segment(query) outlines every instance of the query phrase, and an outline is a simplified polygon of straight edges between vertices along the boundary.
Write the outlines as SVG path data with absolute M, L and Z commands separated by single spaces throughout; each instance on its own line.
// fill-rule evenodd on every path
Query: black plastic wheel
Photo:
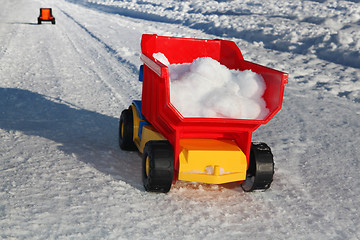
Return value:
M 38 24 L 41 24 L 41 20 L 42 19 L 38 18 Z
M 248 168 L 246 180 L 242 182 L 242 187 L 244 191 L 249 192 L 256 190 L 265 190 L 269 188 L 273 180 L 274 170 L 274 166 L 273 155 L 270 148 L 267 144 L 263 143 L 251 143 L 251 149 L 249 163 L 249 168 Z
M 120 118 L 119 125 L 119 144 L 120 148 L 124 150 L 133 151 L 137 149 L 136 146 L 133 141 L 133 124 L 134 126 L 133 120 L 133 116 L 132 109 L 130 108 L 122 111 Z
M 145 146 L 142 161 L 142 178 L 144 187 L 146 191 L 153 192 L 160 192 L 165 193 L 169 192 L 172 184 L 173 178 L 174 167 L 173 150 L 171 144 L 167 141 L 148 141 Z
M 51 22 L 53 24 L 55 24 L 55 19 L 52 19 Z

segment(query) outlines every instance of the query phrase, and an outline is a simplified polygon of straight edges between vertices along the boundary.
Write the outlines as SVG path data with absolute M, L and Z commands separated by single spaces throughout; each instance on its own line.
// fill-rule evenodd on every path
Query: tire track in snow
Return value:
M 117 51 L 103 41 L 93 33 L 87 28 L 79 22 L 72 17 L 71 15 L 64 11 L 65 10 L 60 9 L 63 14 L 64 14 L 80 27 L 82 29 L 94 39 L 98 42 L 110 53 L 114 55 L 118 54 L 117 53 Z M 138 73 L 138 69 L 137 66 L 134 65 L 125 59 L 118 56 L 116 57 L 120 63 L 127 64 L 129 68 L 134 72 L 132 73 Z
M 13 38 L 18 34 L 19 28 L 13 28 L 12 31 L 9 32 L 8 30 L 9 26 L 10 22 L 0 22 L 0 35 L 6 34 L 9 36 L 1 38 L 0 47 L 0 61 L 6 52 L 8 48 L 8 46 Z M 8 11 L 1 11 L 0 15 L 4 14 L 6 16 L 0 16 L 3 17 L 5 19 L 10 20 L 9 13 Z M 9 8 L 9 2 L 7 1 L 3 2 L 2 3 L 2 8 L 4 9 Z M 0 66 L 1 68 L 1 64 Z
M 94 62 L 96 58 L 103 58 L 99 61 L 100 60 L 96 60 L 96 62 L 108 69 L 104 78 L 104 71 L 100 68 L 98 66 L 94 66 L 94 68 L 88 68 L 92 73 L 92 75 L 96 75 L 111 91 L 116 97 L 124 106 L 128 105 L 129 101 L 135 97 L 140 97 L 136 96 L 130 93 L 138 92 L 138 85 L 136 84 L 136 80 L 138 77 L 138 67 L 133 64 L 126 59 L 118 55 L 117 51 L 98 37 L 87 28 L 68 13 L 64 10 L 58 7 L 62 13 L 84 32 L 93 40 L 105 50 L 108 55 L 105 55 L 98 51 L 97 47 L 95 47 L 89 51 L 94 57 Z M 73 44 L 76 48 L 74 41 L 69 35 L 68 38 Z M 117 60 L 114 62 L 108 58 L 109 54 L 111 58 Z M 110 78 L 115 80 L 117 79 L 120 81 L 109 81 Z
M 351 110 L 355 103 L 350 104 L 346 101 L 335 104 L 334 100 L 305 96 L 298 96 L 291 94 L 292 98 L 284 99 L 286 103 L 280 113 L 282 122 L 272 120 L 260 133 L 272 140 L 273 151 L 275 158 L 276 169 L 270 194 L 273 200 L 267 203 L 269 209 L 276 209 L 271 215 L 277 220 L 284 212 L 292 216 L 296 216 L 301 221 L 295 221 L 297 229 L 305 234 L 307 225 L 316 226 L 316 230 L 328 239 L 332 236 L 342 235 L 341 239 L 346 239 L 353 234 L 352 229 L 356 229 L 358 223 L 354 220 L 358 215 L 356 210 L 348 207 L 358 205 L 354 202 L 359 191 L 354 176 L 358 175 L 358 159 L 354 157 L 353 146 L 357 146 L 359 135 L 356 130 L 358 125 L 357 117 L 351 115 Z M 341 109 L 344 114 L 336 117 L 332 116 Z M 352 167 L 338 167 L 342 164 Z M 275 203 L 281 199 L 284 204 Z M 348 134 L 354 137 L 348 139 Z M 327 199 L 322 202 L 318 199 Z M 278 136 L 288 136 L 283 138 Z

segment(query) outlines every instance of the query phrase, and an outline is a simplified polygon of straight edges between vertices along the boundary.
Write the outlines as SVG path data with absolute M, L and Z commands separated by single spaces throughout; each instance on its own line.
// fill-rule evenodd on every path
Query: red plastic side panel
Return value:
M 261 75 L 266 83 L 266 89 L 263 97 L 267 105 L 266 107 L 270 110 L 270 114 L 261 124 L 265 124 L 278 112 L 279 112 L 282 106 L 283 97 L 285 85 L 288 83 L 288 74 L 283 72 L 282 72 L 266 67 L 250 62 L 244 60 L 239 66 L 238 69 L 242 71 L 245 70 L 251 70 Z
M 210 57 L 218 61 L 222 61 L 226 62 L 230 65 L 235 65 L 243 58 L 241 52 L 234 42 L 221 40 L 214 40 L 198 39 L 186 38 L 168 37 L 143 34 L 142 39 L 141 46 L 143 54 L 154 60 L 152 56 L 155 53 L 161 52 L 165 55 L 171 64 L 180 63 L 190 63 L 197 58 L 204 57 Z

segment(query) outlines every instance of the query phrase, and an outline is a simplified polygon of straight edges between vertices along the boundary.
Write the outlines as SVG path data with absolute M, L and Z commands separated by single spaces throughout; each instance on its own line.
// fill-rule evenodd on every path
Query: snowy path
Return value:
M 321 60 L 318 55 L 287 50 L 276 51 L 234 36 L 230 38 L 238 43 L 246 59 L 289 72 L 290 76 L 282 110 L 274 119 L 254 132 L 254 141 L 266 141 L 273 149 L 276 166 L 275 178 L 270 191 L 245 194 L 237 184 L 213 185 L 178 182 L 168 194 L 153 194 L 145 192 L 141 183 L 139 154 L 120 151 L 117 144 L 118 115 L 133 99 L 140 97 L 141 86 L 137 81 L 141 33 L 206 38 L 220 38 L 209 33 L 219 33 L 221 28 L 208 33 L 190 24 L 182 24 L 168 17 L 170 24 L 158 21 L 161 12 L 147 10 L 147 18 L 135 11 L 122 17 L 118 9 L 112 6 L 101 7 L 91 4 L 86 7 L 64 1 L 4 0 L 0 14 L 0 177 L 0 239 L 261 239 L 360 239 L 360 217 L 358 212 L 360 188 L 359 174 L 360 104 L 354 100 L 358 99 L 359 69 L 337 63 Z M 39 8 L 45 3 L 52 8 L 57 24 L 35 24 Z M 210 16 L 203 12 L 201 17 Z

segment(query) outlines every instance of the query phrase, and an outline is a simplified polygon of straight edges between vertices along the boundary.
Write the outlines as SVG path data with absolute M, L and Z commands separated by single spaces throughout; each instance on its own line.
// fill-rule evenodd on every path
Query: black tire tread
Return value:
M 133 141 L 133 129 L 134 125 L 133 120 L 133 113 L 131 107 L 128 109 L 123 110 L 120 117 L 119 126 L 119 145 L 122 150 L 133 151 L 137 150 L 135 143 Z M 121 131 L 122 125 L 124 125 L 124 130 L 122 136 Z
M 142 177 L 144 186 L 146 191 L 153 192 L 160 192 L 165 193 L 169 191 L 171 187 L 173 179 L 174 166 L 173 155 L 173 150 L 171 144 L 166 140 L 164 141 L 151 141 L 147 142 L 145 146 L 144 151 L 142 162 Z M 149 176 L 147 176 L 146 171 L 146 158 L 149 157 Z
M 242 183 L 242 187 L 244 191 L 249 192 L 256 190 L 265 190 L 269 188 L 273 180 L 274 170 L 274 166 L 273 155 L 269 146 L 265 143 L 251 143 L 251 149 L 249 163 L 249 167 L 247 173 L 247 179 Z M 254 178 L 253 182 L 249 180 L 252 176 Z

